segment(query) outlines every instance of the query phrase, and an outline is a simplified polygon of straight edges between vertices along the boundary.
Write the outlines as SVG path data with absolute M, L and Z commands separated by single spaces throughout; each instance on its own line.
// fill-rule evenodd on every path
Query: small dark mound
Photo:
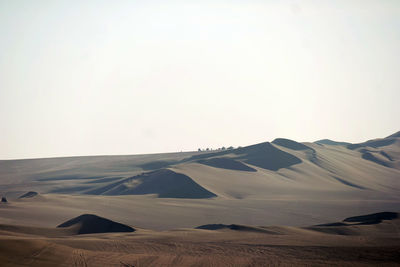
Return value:
M 105 218 L 100 217 L 96 215 L 88 214 L 84 214 L 77 217 L 67 221 L 57 226 L 58 228 L 75 227 L 77 228 L 77 234 L 85 234 L 100 233 L 123 232 L 133 232 L 136 230 L 129 226 L 119 223 L 113 221 Z
M 330 223 L 315 225 L 317 227 L 321 227 L 325 226 L 329 227 L 334 226 L 347 226 L 347 224 L 342 222 L 336 222 L 334 223 Z
M 231 229 L 231 225 L 219 224 L 208 224 L 206 225 L 202 225 L 195 228 L 196 229 L 213 230 L 227 229 Z
M 222 224 L 206 224 L 208 225 L 204 225 L 196 227 L 196 229 L 214 230 L 227 229 L 241 231 L 253 231 L 257 230 L 253 227 L 241 225 L 233 224 L 228 225 Z
M 279 233 L 258 227 L 248 226 L 244 225 L 232 224 L 228 225 L 224 224 L 206 224 L 208 225 L 204 225 L 196 227 L 195 229 L 212 230 L 217 230 L 228 229 L 238 231 L 254 232 L 272 234 L 279 234 Z
M 384 220 L 391 220 L 399 218 L 399 213 L 391 212 L 379 212 L 381 213 L 377 213 L 359 216 L 351 217 L 345 219 L 344 222 L 356 222 L 360 224 L 376 224 L 380 223 Z
M 209 158 L 211 159 L 200 160 L 196 161 L 202 164 L 218 168 L 234 170 L 247 171 L 252 172 L 256 172 L 257 170 L 246 165 L 239 161 L 229 158 Z
M 328 139 L 323 139 L 321 140 L 320 140 L 313 142 L 317 144 L 328 145 L 333 145 L 346 146 L 351 145 L 351 143 L 345 142 L 341 142 L 335 141 Z
M 2 197 L 1 200 L 2 203 L 7 203 L 8 202 L 6 198 L 7 197 Z
M 271 142 L 274 144 L 284 147 L 294 150 L 313 150 L 313 151 L 315 150 L 305 145 L 289 139 L 279 138 L 278 138 Z
M 32 191 L 30 191 L 20 196 L 19 199 L 27 198 L 31 198 L 37 196 L 38 194 L 39 193 Z

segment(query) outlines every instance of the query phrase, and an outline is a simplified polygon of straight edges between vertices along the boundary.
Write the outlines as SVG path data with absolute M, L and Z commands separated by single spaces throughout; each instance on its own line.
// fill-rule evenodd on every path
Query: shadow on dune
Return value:
M 97 179 L 95 180 L 91 180 L 84 183 L 89 184 L 105 183 L 119 180 L 123 178 L 126 178 L 124 177 L 107 177 L 105 178 Z
M 30 191 L 24 194 L 17 198 L 21 199 L 26 198 L 30 198 L 34 197 L 38 195 L 38 193 L 33 191 Z
M 225 169 L 235 170 L 252 172 L 256 172 L 257 170 L 246 165 L 239 161 L 229 158 L 212 158 L 208 159 L 198 160 L 197 162 L 208 166 Z
M 136 230 L 129 226 L 119 223 L 113 221 L 105 218 L 100 217 L 96 215 L 88 214 L 84 214 L 79 216 L 65 222 L 57 226 L 59 228 L 69 228 L 76 234 L 84 234 L 101 233 L 124 232 L 133 232 Z
M 351 217 L 345 219 L 341 222 L 330 223 L 317 225 L 309 227 L 305 227 L 305 229 L 331 234 L 340 235 L 359 235 L 363 233 L 369 233 L 371 228 L 368 228 L 368 225 L 377 225 L 385 221 L 399 219 L 399 213 L 393 212 L 381 212 L 377 213 L 359 216 Z M 378 228 L 374 228 L 378 231 L 388 232 L 398 229 L 399 222 L 398 220 L 394 223 L 383 226 L 379 225 Z
M 244 225 L 230 224 L 232 225 L 220 224 L 208 224 L 206 225 L 202 225 L 195 228 L 195 229 L 212 230 L 222 230 L 226 229 L 238 231 L 254 232 L 272 234 L 280 234 L 277 232 L 271 231 L 260 227 L 256 227 Z
M 387 162 L 384 160 L 382 160 L 377 157 L 372 153 L 368 151 L 367 151 L 363 153 L 362 156 L 363 159 L 371 161 L 386 167 L 391 167 L 393 166 L 389 163 L 391 162 Z
M 89 177 L 84 175 L 80 175 L 76 174 L 78 175 L 65 175 L 52 177 L 48 177 L 37 179 L 37 181 L 61 181 L 68 180 L 93 179 L 104 178 L 101 176 Z
M 351 143 L 345 142 L 341 142 L 335 141 L 328 139 L 324 139 L 316 141 L 314 143 L 322 145 L 331 145 L 346 146 L 351 145 Z
M 140 167 L 144 170 L 154 170 L 169 167 L 172 165 L 178 163 L 175 161 L 170 161 L 172 162 L 164 161 L 152 161 L 154 162 L 149 162 L 138 166 Z
M 384 139 L 370 140 L 362 143 L 356 144 L 351 144 L 346 147 L 352 150 L 358 148 L 367 146 L 375 148 L 386 146 L 388 146 L 396 142 L 396 139 L 394 138 L 386 138 Z
M 350 217 L 345 219 L 344 222 L 350 222 L 354 223 L 355 222 L 361 224 L 376 224 L 380 223 L 384 220 L 391 220 L 399 218 L 399 213 L 391 212 L 379 212 L 381 213 L 377 213 L 365 215 Z
M 80 193 L 91 188 L 90 186 L 72 186 L 70 187 L 63 187 L 54 189 L 49 192 L 50 193 L 68 194 Z
M 345 185 L 360 189 L 367 189 L 361 186 L 357 185 L 345 180 L 338 177 L 332 176 L 334 179 Z

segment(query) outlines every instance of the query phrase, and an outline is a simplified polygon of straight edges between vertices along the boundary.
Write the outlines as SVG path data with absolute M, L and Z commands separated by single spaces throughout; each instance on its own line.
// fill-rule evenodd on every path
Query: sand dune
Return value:
M 110 220 L 105 218 L 90 214 L 84 214 L 79 216 L 65 222 L 57 226 L 59 228 L 68 228 L 73 229 L 74 233 L 76 230 L 76 234 L 86 234 L 101 233 L 124 232 L 133 232 L 136 230 L 129 226 L 119 223 Z
M 168 169 L 161 169 L 156 171 L 144 173 L 136 176 L 121 180 L 117 182 L 109 184 L 106 186 L 90 191 L 86 192 L 87 194 L 116 195 L 133 195 L 156 194 L 161 198 L 206 198 L 215 197 L 216 195 L 200 186 L 189 177 L 186 175 L 178 173 Z

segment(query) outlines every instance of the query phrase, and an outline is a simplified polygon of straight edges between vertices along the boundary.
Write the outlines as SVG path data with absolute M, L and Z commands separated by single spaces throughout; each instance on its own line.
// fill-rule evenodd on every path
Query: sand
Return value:
M 7 242 L 1 242 L 0 253 L 3 261 L 8 255 L 15 255 L 7 262 L 11 265 L 24 265 L 51 266 L 58 262 L 70 266 L 88 263 L 96 267 L 102 259 L 119 267 L 128 264 L 143 266 L 165 264 L 169 266 L 185 265 L 216 266 L 220 263 L 257 266 L 262 263 L 287 264 L 337 265 L 398 263 L 398 229 L 383 221 L 372 225 L 346 225 L 342 218 L 385 211 L 398 213 L 400 205 L 400 138 L 397 133 L 387 137 L 356 144 L 337 142 L 300 143 L 283 138 L 233 150 L 122 156 L 98 156 L 0 161 L 0 197 L 7 197 L 7 203 L 0 203 L 0 238 Z M 133 233 L 106 233 L 83 237 L 72 235 L 76 229 L 54 229 L 58 225 L 83 214 L 93 214 L 138 229 Z M 218 230 L 193 229 L 202 225 L 220 225 Z M 341 222 L 332 226 L 312 226 L 333 223 Z M 13 247 L 26 249 L 12 252 Z M 34 237 L 35 232 L 40 238 Z
M 0 260 L 3 266 L 164 266 L 264 266 L 268 265 L 295 266 L 367 266 L 371 265 L 394 266 L 400 263 L 400 235 L 393 236 L 393 229 L 398 229 L 400 222 L 398 218 L 384 216 L 383 220 L 378 223 L 357 225 L 348 224 L 339 226 L 316 226 L 305 228 L 274 226 L 264 227 L 258 226 L 232 225 L 225 227 L 216 227 L 212 230 L 194 229 L 180 229 L 162 232 L 140 229 L 132 233 L 77 234 L 58 228 L 43 229 L 16 226 L 8 229 L 5 225 L 0 225 Z M 54 236 L 54 231 L 59 231 L 58 236 Z M 95 226 L 97 222 L 93 221 L 89 223 Z M 321 231 L 331 227 L 331 231 Z

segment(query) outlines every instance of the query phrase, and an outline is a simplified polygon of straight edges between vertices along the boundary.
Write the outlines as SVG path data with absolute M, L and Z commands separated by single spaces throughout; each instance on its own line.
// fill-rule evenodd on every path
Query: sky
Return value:
M 0 159 L 10 159 L 89 155 L 135 154 L 196 150 L 200 148 L 216 148 L 224 146 L 243 146 L 272 140 L 279 137 L 288 138 L 298 141 L 314 141 L 325 138 L 341 141 L 358 142 L 389 135 L 400 130 L 400 2 L 395 0 L 359 1 L 247 1 L 243 0 L 185 1 L 87 1 L 0 0 Z

